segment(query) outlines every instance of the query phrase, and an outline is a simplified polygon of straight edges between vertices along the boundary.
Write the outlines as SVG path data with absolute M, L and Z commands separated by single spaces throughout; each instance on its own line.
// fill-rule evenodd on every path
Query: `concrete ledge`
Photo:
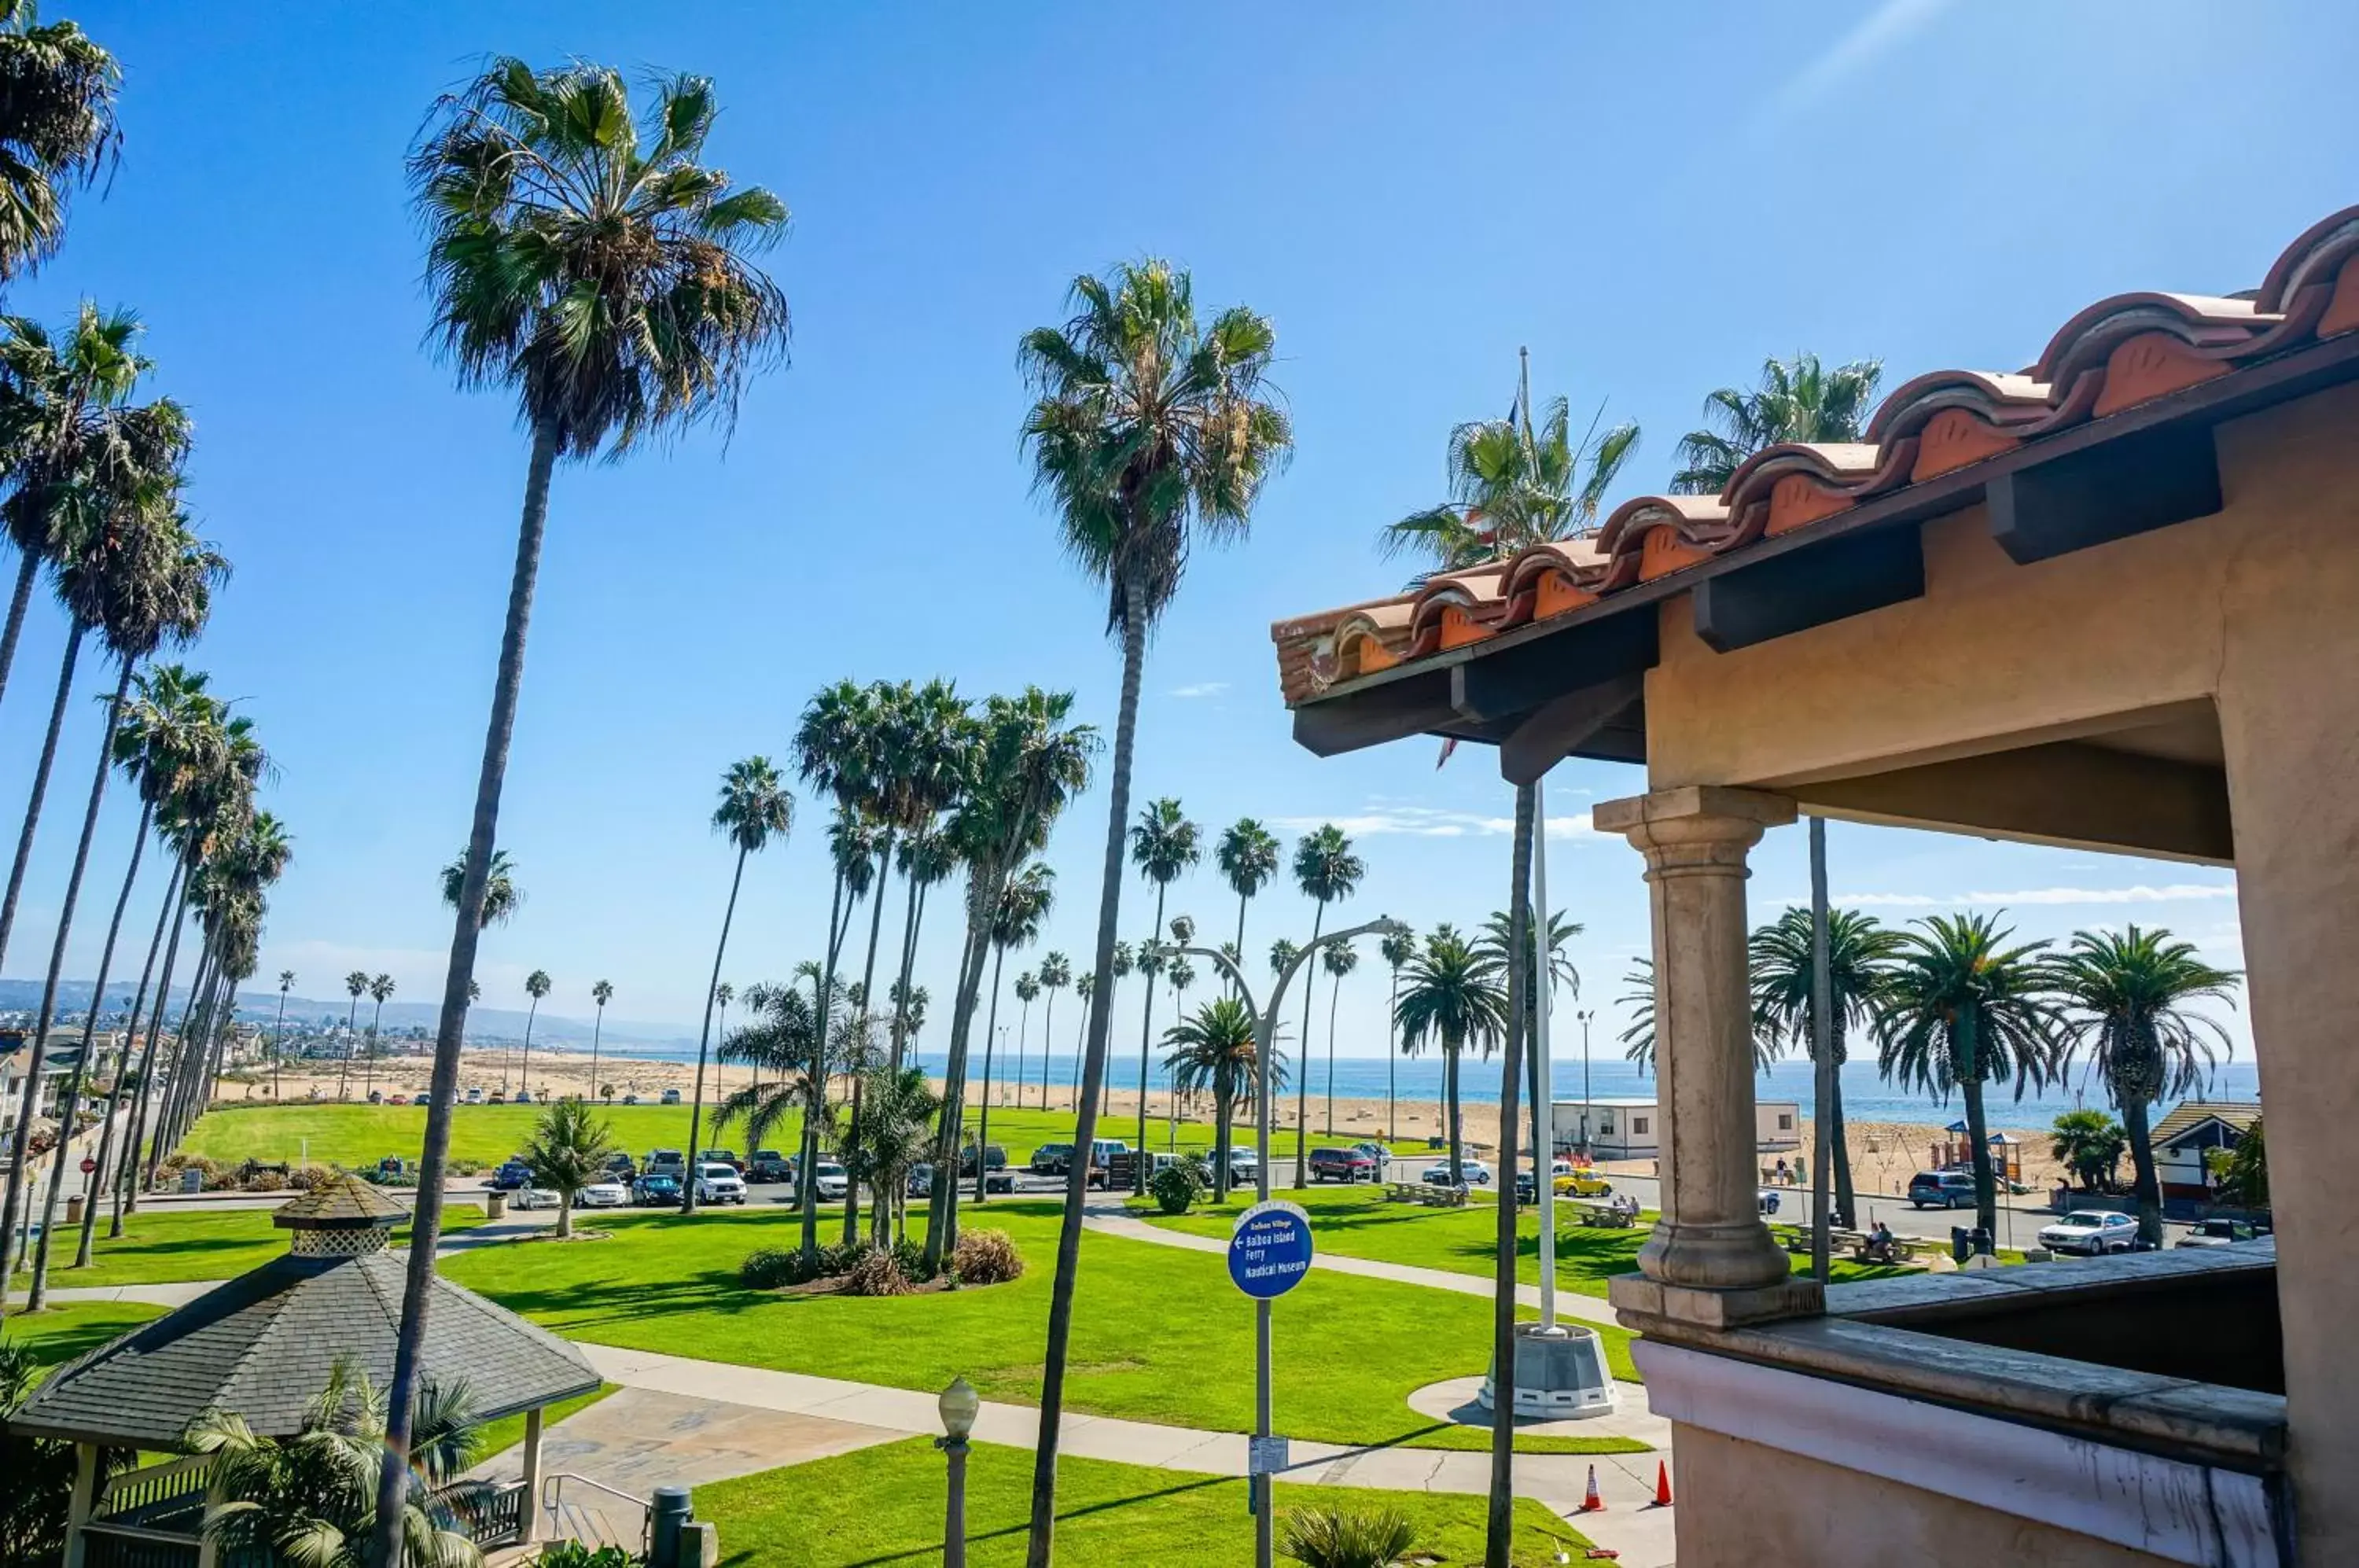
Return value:
M 1609 1300 L 1626 1328 L 1654 1334 L 1683 1324 L 1723 1331 L 1747 1324 L 1815 1316 L 1824 1309 L 1823 1288 L 1814 1279 L 1797 1278 L 1773 1285 L 1742 1290 L 1712 1290 L 1664 1284 L 1638 1274 L 1616 1275 L 1608 1280 Z

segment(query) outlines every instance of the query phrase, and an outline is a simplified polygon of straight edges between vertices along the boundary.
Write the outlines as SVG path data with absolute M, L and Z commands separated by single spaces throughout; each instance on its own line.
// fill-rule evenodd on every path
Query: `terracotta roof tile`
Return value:
M 2239 366 L 2309 342 L 2359 329 L 2359 205 L 2312 224 L 2278 256 L 2257 290 L 2229 296 L 2142 290 L 2110 296 L 2080 310 L 2054 332 L 2036 361 L 2018 372 L 1937 369 L 1900 384 L 1874 411 L 1863 442 L 1780 444 L 1749 457 L 1719 496 L 1644 495 L 1617 506 L 1596 535 L 1527 550 L 1512 559 L 1432 578 L 1421 590 L 1277 623 L 1272 628 L 1286 702 L 1299 704 L 1335 683 L 1559 615 L 1780 534 L 1809 528 L 1861 503 L 2011 452 L 2026 441 L 2229 375 Z

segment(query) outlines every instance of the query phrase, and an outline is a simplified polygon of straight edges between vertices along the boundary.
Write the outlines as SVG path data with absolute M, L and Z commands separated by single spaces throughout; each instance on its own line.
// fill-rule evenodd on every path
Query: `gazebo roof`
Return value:
M 375 1189 L 353 1181 L 306 1195 L 278 1211 L 277 1222 L 297 1229 L 297 1248 L 66 1365 L 21 1408 L 10 1425 L 21 1432 L 155 1449 L 178 1448 L 192 1421 L 211 1410 L 236 1412 L 259 1434 L 284 1436 L 299 1432 L 307 1404 L 323 1388 L 337 1360 L 348 1360 L 380 1388 L 390 1383 L 408 1258 L 383 1249 L 384 1227 L 404 1212 Z M 563 1339 L 440 1277 L 434 1281 L 423 1362 L 423 1377 L 446 1388 L 464 1382 L 474 1414 L 484 1421 L 592 1391 L 601 1380 L 579 1351 Z

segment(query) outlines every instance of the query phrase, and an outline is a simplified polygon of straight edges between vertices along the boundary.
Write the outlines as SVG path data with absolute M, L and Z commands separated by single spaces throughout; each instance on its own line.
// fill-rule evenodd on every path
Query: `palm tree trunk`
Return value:
M 523 1044 L 519 1080 L 519 1093 L 528 1092 L 530 1039 L 533 1027 L 537 1019 L 538 996 L 530 999 L 528 1010 L 527 1028 Z M 375 1026 L 373 1020 L 371 1041 L 372 1051 L 375 1044 Z M 370 1073 L 373 1082 L 373 1057 Z M 743 855 L 741 851 L 740 866 L 742 871 Z M 701 1068 L 701 1050 L 699 1060 Z
M 850 913 L 842 909 L 843 877 L 840 868 L 833 875 L 829 925 L 829 939 L 823 972 L 814 1007 L 815 1030 L 810 1079 L 820 1100 L 823 1102 L 829 1079 L 828 1049 L 830 1017 L 835 984 L 835 973 L 842 939 L 839 920 L 848 929 Z M 819 1149 L 819 1102 L 805 1105 L 799 1147 L 799 1205 L 800 1219 L 800 1250 L 807 1259 L 817 1254 L 817 1192 L 813 1175 Z
M 1085 1007 L 1085 1014 L 1077 1036 L 1074 1074 L 1071 1090 L 1074 1107 L 1078 1110 L 1081 1089 L 1082 1068 L 1085 1051 L 1085 1039 L 1089 1025 L 1089 1014 L 1097 1008 L 1099 1002 L 1094 996 Z M 1044 1029 L 1044 1081 L 1051 1042 L 1047 1038 Z
M 380 1465 L 372 1563 L 400 1564 L 408 1450 L 442 1214 L 442 1191 L 469 992 L 480 934 L 480 914 L 495 840 L 502 788 L 521 685 L 526 637 L 547 518 L 549 484 L 560 441 L 555 421 L 543 419 L 535 429 L 513 575 L 441 1007 L 399 1334 L 389 1388 L 384 1460 Z
M 915 946 L 921 920 L 926 887 L 914 869 L 905 878 L 908 894 L 905 904 L 905 925 L 895 988 L 887 992 L 886 1002 L 891 1008 L 890 1064 L 897 1072 L 902 1064 L 906 1036 L 905 1022 L 915 955 Z
M 1155 974 L 1145 974 L 1136 1112 L 1137 1133 L 1133 1154 L 1134 1194 L 1143 1196 L 1146 1191 L 1147 1094 L 1153 1003 L 1157 987 Z M 1151 941 L 1158 945 L 1162 942 L 1167 883 L 1158 880 L 1156 917 Z M 1086 1186 L 1088 1163 L 1093 1152 L 1088 1142 L 1076 1141 L 1075 1160 L 1083 1172 L 1082 1182 Z M 1046 1054 L 1044 1051 L 1044 1105 L 1045 1109 Z
M 1215 1140 L 1213 1179 L 1213 1192 L 1215 1204 L 1225 1202 L 1230 1188 L 1230 1164 L 1233 1138 L 1232 1128 L 1234 1091 L 1223 1091 L 1216 1078 L 1215 1090 Z
M 968 925 L 953 1005 L 951 1029 L 945 1063 L 942 1102 L 937 1116 L 934 1171 L 928 1195 L 928 1234 L 921 1262 L 929 1278 L 955 1247 L 960 1185 L 958 1169 L 963 1127 L 964 1081 L 971 1043 L 972 1021 L 981 985 L 984 953 L 990 936 L 990 912 L 998 907 L 1006 880 L 995 874 L 981 878 L 971 873 Z M 984 1163 L 978 1147 L 978 1177 L 981 1181 Z
M 66 643 L 57 688 L 6 890 L 0 903 L 0 964 L 4 964 L 71 691 L 79 648 L 87 627 L 77 618 Z M 10 1143 L 9 1171 L 0 1206 L 0 1224 L 9 1226 L 7 1235 L 0 1237 L 0 1261 L 5 1261 L 13 1243 L 14 1223 L 24 1191 L 31 1127 L 42 1076 L 38 1070 L 42 1042 L 37 1032 L 27 1044 L 34 1056 L 25 1078 L 17 1117 Z
M 1462 1046 L 1461 1042 L 1454 1044 L 1446 1043 L 1444 1052 L 1444 1087 L 1448 1125 L 1447 1132 L 1450 1168 L 1453 1180 L 1462 1179 L 1463 1171 L 1461 1130 L 1461 1107 L 1459 1089 L 1459 1065 Z
M 1976 1029 L 1979 1018 L 1973 1008 L 1961 1009 L 1955 1027 L 1960 1062 L 1959 1078 L 1962 1093 L 1975 1181 L 1978 1224 L 1986 1237 L 1996 1235 L 1995 1182 L 1989 1152 L 1984 1097 L 1984 1082 L 1978 1067 Z
M 11 597 L 4 631 L 0 629 L 0 695 L 4 693 L 42 558 L 38 552 L 20 552 L 19 568 Z
M 1296 1132 L 1297 1139 L 1295 1188 L 1308 1187 L 1307 1148 L 1307 1100 L 1309 1044 L 1316 971 L 1315 967 L 1306 980 L 1301 1029 L 1299 1039 Z M 1317 903 L 1310 945 L 1315 948 L 1321 934 L 1326 900 L 1322 898 Z M 1263 1150 L 1262 1157 L 1267 1159 L 1267 1150 Z
M 1065 1377 L 1086 1197 L 1085 1181 L 1071 1180 L 1064 1200 L 1047 1335 L 1027 1552 L 1027 1568 L 1050 1568 L 1054 1541 L 1056 1490 Z M 1093 970 L 1101 976 L 1113 975 L 1139 697 L 1145 650 L 1145 586 L 1133 570 L 1124 593 L 1123 672 L 1109 790 L 1108 817 Z M 1088 1011 L 1090 1020 L 1075 1136 L 1076 1159 L 1084 1160 L 1095 1137 L 1098 1102 L 1104 1083 L 1110 1008 L 1093 1006 Z
M 211 999 L 217 952 L 212 936 L 205 933 L 201 943 L 198 966 L 176 1032 L 170 1087 L 149 1153 L 149 1180 L 152 1184 L 157 1166 L 177 1143 L 185 1107 L 201 1077 L 203 1049 L 201 1043 L 202 1016 Z
M 1855 1192 L 1847 1140 L 1839 1073 L 1845 1056 L 1839 1008 L 1829 1008 L 1835 1015 L 1831 1030 L 1836 1064 L 1826 1110 L 1830 1134 L 1830 1163 L 1836 1205 L 1842 1225 L 1852 1226 L 1855 1214 Z
M 874 982 L 885 901 L 889 888 L 895 827 L 888 822 L 882 836 L 871 928 L 862 985 L 862 1011 L 873 1015 L 876 1007 Z M 847 1246 L 858 1237 L 859 1186 L 857 1172 L 847 1167 L 842 1239 Z M 845 1139 L 847 1146 L 856 1146 L 860 1129 L 864 1073 L 855 1064 L 849 1121 Z
M 1387 1144 L 1397 1139 L 1397 1066 L 1398 1052 L 1397 1042 L 1397 1019 L 1398 967 L 1392 968 L 1387 1013 Z
M 593 1019 L 593 1042 L 592 1058 L 590 1069 L 589 1097 L 594 1099 L 599 1097 L 599 1083 L 600 1049 L 602 1040 L 603 1003 L 600 1003 L 595 1008 Z
M 2148 1101 L 2141 1096 L 2126 1096 L 2122 1107 L 2122 1123 L 2130 1149 L 2134 1171 L 2134 1187 L 2140 1237 L 2147 1246 L 2159 1247 L 2162 1237 L 2161 1199 L 2152 1144 Z
M 346 1037 L 339 1054 L 338 1101 L 342 1102 L 348 1099 L 348 1085 L 349 1065 L 353 1052 L 353 1039 L 355 1032 L 357 1003 L 360 993 L 356 991 L 350 993 Z
M 1239 910 L 1236 930 L 1235 945 L 1238 964 L 1241 969 L 1245 963 L 1245 945 L 1248 896 L 1240 892 L 1239 900 Z M 1231 981 L 1233 990 L 1235 984 Z
M 1496 1206 L 1492 1361 L 1495 1403 L 1512 1410 L 1516 1367 L 1516 1312 L 1518 1220 L 1514 1187 L 1519 1116 L 1516 1103 L 1522 1090 L 1522 1053 L 1536 977 L 1527 955 L 1533 930 L 1530 888 L 1536 802 L 1536 787 L 1527 783 L 1516 789 L 1510 916 L 1509 1018 L 1501 1067 L 1499 1175 L 1503 1187 Z M 1484 1568 L 1513 1568 L 1513 1474 L 1515 1421 L 1496 1419 L 1493 1423 Z
M 985 1035 L 986 1044 L 982 1088 L 979 1095 L 980 1119 L 978 1133 L 978 1169 L 973 1200 L 978 1203 L 987 1203 L 988 1156 L 989 1146 L 988 1125 L 991 1096 L 996 1009 L 1001 994 L 1002 969 L 1006 948 L 995 943 L 991 986 L 991 999 L 987 1015 Z
M 110 1222 L 109 1239 L 121 1237 L 125 1214 L 136 1212 L 139 1193 L 143 1135 L 147 1134 L 151 1107 L 158 1108 L 155 1093 L 156 1067 L 159 1051 L 161 1023 L 182 931 L 186 924 L 196 856 L 193 849 L 181 857 L 176 876 L 178 891 L 166 900 L 170 918 L 170 934 L 149 1013 L 142 1062 L 126 1143 L 118 1169 L 119 1190 Z M 147 1169 L 147 1180 L 152 1181 L 152 1163 Z
M 701 1099 L 719 979 L 748 851 L 742 844 L 735 864 L 707 995 L 691 1101 L 691 1128 L 686 1152 L 689 1161 L 688 1181 L 683 1182 L 679 1213 L 686 1215 L 695 1213 L 695 1179 L 699 1171 L 701 1120 Z M 528 1040 L 532 1016 L 529 1012 L 525 1059 L 528 1072 Z M 537 997 L 533 1008 L 537 1014 Z
M 168 878 L 166 895 L 137 993 L 125 1018 L 117 1067 L 102 1118 L 101 1142 L 96 1156 L 97 1167 L 86 1183 L 84 1206 L 75 1259 L 70 1267 L 78 1269 L 89 1266 L 96 1215 L 108 1183 L 117 1142 L 117 1123 L 123 1113 L 123 1095 L 126 1082 L 134 1077 L 130 1051 L 138 1036 L 137 1024 L 177 881 L 177 866 L 173 877 Z M 111 953 L 141 861 L 145 841 L 152 822 L 152 803 L 144 803 L 133 855 L 110 931 L 107 951 Z
M 1055 996 L 1058 987 L 1049 986 L 1044 1008 L 1044 1048 L 1042 1059 L 1041 1109 L 1045 1112 L 1049 1107 L 1049 1088 L 1051 1058 L 1048 1044 L 1053 1038 L 1053 1009 Z
M 60 1106 L 51 1176 L 43 1205 L 41 1238 L 38 1247 L 27 1310 L 38 1312 L 45 1304 L 50 1237 L 68 1165 L 68 1152 L 76 1110 L 92 1065 L 96 1020 L 131 884 L 127 877 L 111 921 L 72 1072 Z M 72 920 L 114 760 L 114 744 L 130 685 L 134 660 L 122 659 L 119 678 L 107 711 L 97 766 L 66 891 L 58 917 L 57 930 L 34 1039 L 44 1039 L 52 1018 Z
M 1326 1069 L 1325 1106 L 1325 1136 L 1333 1138 L 1333 1073 L 1335 1052 L 1336 1015 L 1340 1001 L 1341 975 L 1331 976 L 1331 997 L 1330 1033 Z

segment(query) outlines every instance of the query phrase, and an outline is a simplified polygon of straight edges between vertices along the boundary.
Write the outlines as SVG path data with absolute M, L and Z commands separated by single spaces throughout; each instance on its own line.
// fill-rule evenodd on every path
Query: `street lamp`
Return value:
M 948 1477 L 943 1561 L 945 1568 L 964 1568 L 966 1561 L 965 1486 L 968 1440 L 980 1410 L 979 1395 L 961 1375 L 939 1396 L 939 1410 L 947 1436 L 935 1442 L 947 1456 Z
M 1181 945 L 1174 951 L 1205 957 L 1229 977 L 1256 1019 L 1256 1201 L 1266 1203 L 1271 1197 L 1271 1064 L 1279 1008 L 1288 986 L 1297 973 L 1322 949 L 1371 933 L 1385 935 L 1408 934 L 1411 928 L 1404 921 L 1382 915 L 1374 921 L 1323 935 L 1297 953 L 1277 978 L 1266 1007 L 1256 1008 L 1253 989 L 1240 964 L 1217 949 Z M 1260 1297 L 1256 1301 L 1256 1436 L 1263 1450 L 1272 1432 L 1272 1301 Z M 1249 1492 L 1256 1520 L 1256 1568 L 1272 1568 L 1274 1562 L 1274 1507 L 1268 1475 L 1249 1475 Z
M 1578 1010 L 1576 1016 L 1582 1029 L 1583 1076 L 1583 1104 L 1581 1123 L 1581 1151 L 1584 1160 L 1590 1158 L 1590 1119 L 1592 1113 L 1590 1027 L 1594 1016 L 1594 1008 Z

